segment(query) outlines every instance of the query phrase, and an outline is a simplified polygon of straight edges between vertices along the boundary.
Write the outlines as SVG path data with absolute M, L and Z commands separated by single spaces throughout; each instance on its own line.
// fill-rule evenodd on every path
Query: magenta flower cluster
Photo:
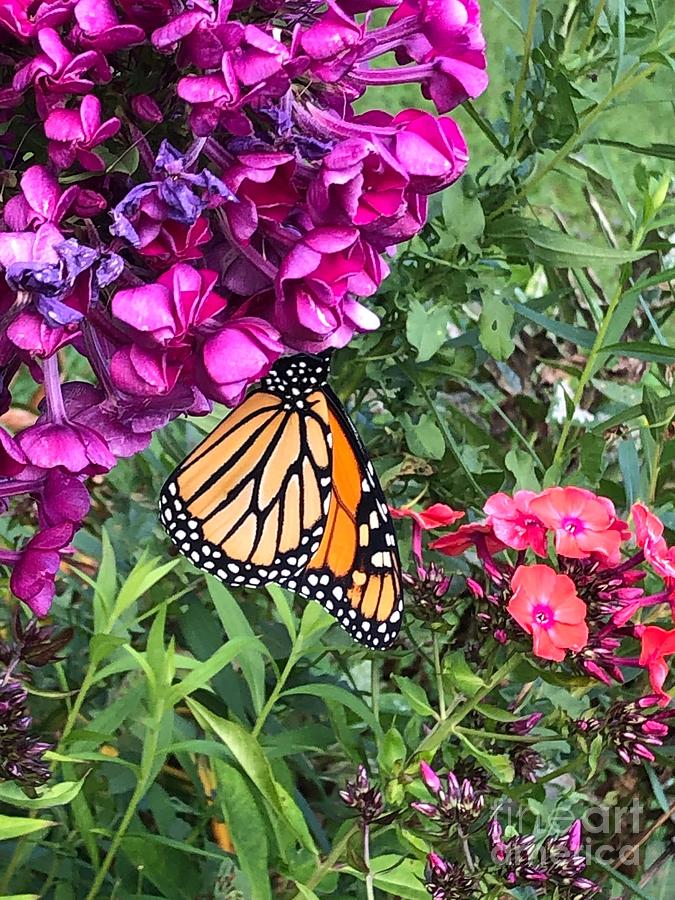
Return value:
M 11 569 L 10 588 L 40 616 L 48 611 L 54 595 L 54 576 L 89 505 L 85 477 L 108 472 L 117 459 L 143 450 L 154 431 L 179 414 L 206 414 L 214 400 L 234 405 L 284 352 L 344 346 L 355 333 L 378 328 L 378 317 L 360 301 L 376 292 L 388 272 L 385 256 L 424 227 L 428 195 L 453 183 L 467 167 L 467 146 L 457 125 L 446 113 L 487 87 L 485 50 L 477 0 L 155 0 L 1 0 L 0 5 L 0 153 L 17 181 L 4 184 L 0 245 L 0 415 L 10 407 L 13 379 L 20 367 L 45 388 L 39 419 L 17 435 L 0 429 L 0 511 L 24 495 L 36 501 L 39 530 L 22 548 L 0 550 L 0 563 Z M 438 113 L 354 109 L 368 87 L 417 82 Z M 86 358 L 92 373 L 87 381 L 68 381 L 63 362 L 74 352 Z

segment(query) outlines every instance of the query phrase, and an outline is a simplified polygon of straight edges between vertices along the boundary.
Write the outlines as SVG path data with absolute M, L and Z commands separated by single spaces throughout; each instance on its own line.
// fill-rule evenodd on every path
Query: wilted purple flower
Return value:
M 359 765 L 356 779 L 352 782 L 347 782 L 345 789 L 341 790 L 339 794 L 345 805 L 358 811 L 365 825 L 371 822 L 382 812 L 383 806 L 382 795 L 376 787 L 371 786 L 365 766 Z
M 32 618 L 24 626 L 18 604 L 13 611 L 11 622 L 11 640 L 0 642 L 0 663 L 15 672 L 18 666 L 42 667 L 59 659 L 59 654 L 71 639 L 74 631 L 70 628 L 58 631 L 54 626 L 42 626 L 37 618 Z
M 100 101 L 95 95 L 88 95 L 82 99 L 79 110 L 65 109 L 56 109 L 49 113 L 45 121 L 45 133 L 50 140 L 49 153 L 51 160 L 60 168 L 69 168 L 76 159 L 85 170 L 95 172 L 103 171 L 106 167 L 103 158 L 93 149 L 115 135 L 119 130 L 122 122 L 116 117 L 112 117 L 102 122 Z
M 146 122 L 157 124 L 163 121 L 164 115 L 155 100 L 150 96 L 146 94 L 139 94 L 132 97 L 130 100 L 131 109 L 138 118 Z
M 507 727 L 510 733 L 523 736 L 528 734 L 536 727 L 543 717 L 544 713 L 536 712 L 513 722 Z

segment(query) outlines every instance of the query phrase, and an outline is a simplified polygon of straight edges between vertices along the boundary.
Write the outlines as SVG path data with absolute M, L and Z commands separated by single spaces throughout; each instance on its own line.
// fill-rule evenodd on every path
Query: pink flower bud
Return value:
M 146 94 L 140 94 L 132 97 L 130 102 L 132 110 L 135 116 L 144 121 L 155 124 L 163 121 L 164 116 L 160 108 L 153 98 Z

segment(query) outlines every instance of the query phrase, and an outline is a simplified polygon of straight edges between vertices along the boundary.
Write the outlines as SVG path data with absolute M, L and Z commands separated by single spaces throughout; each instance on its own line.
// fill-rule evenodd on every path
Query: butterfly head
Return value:
M 298 354 L 281 358 L 261 381 L 260 389 L 288 399 L 305 397 L 327 383 L 330 367 L 330 354 L 325 353 L 320 355 Z

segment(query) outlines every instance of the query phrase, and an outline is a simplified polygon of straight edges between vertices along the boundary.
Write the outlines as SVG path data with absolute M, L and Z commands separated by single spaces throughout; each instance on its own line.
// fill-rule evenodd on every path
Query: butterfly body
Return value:
M 256 587 L 271 581 L 321 603 L 356 640 L 373 648 L 386 648 L 398 635 L 402 610 L 400 564 L 394 531 L 381 487 L 357 433 L 327 381 L 330 362 L 324 357 L 301 354 L 281 359 L 252 393 L 196 448 L 168 479 L 160 495 L 160 520 L 173 542 L 195 565 L 229 585 Z

